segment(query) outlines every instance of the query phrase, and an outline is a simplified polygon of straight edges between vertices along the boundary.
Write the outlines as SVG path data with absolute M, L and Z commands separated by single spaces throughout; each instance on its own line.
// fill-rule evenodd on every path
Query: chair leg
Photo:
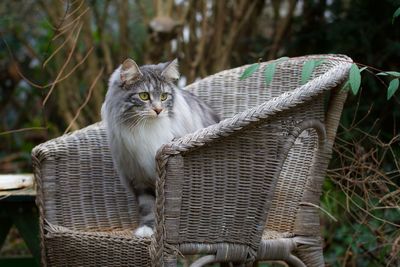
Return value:
M 285 260 L 287 264 L 291 267 L 306 267 L 309 265 L 306 265 L 298 258 L 292 255 L 290 256 L 286 259 Z
M 164 267 L 177 267 L 177 257 L 172 255 L 167 255 L 169 256 L 164 256 Z
M 322 241 L 319 239 L 315 239 L 313 240 L 307 240 L 309 241 L 302 243 L 304 244 L 299 243 L 296 253 L 296 254 L 301 261 L 306 265 L 304 266 L 316 267 L 325 266 L 324 262 L 322 245 Z

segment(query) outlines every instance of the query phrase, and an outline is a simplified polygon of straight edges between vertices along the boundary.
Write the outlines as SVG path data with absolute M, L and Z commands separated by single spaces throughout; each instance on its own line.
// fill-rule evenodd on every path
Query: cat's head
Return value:
M 119 105 L 116 109 L 120 113 L 118 117 L 122 118 L 129 124 L 166 117 L 172 115 L 175 95 L 174 82 L 179 78 L 178 63 L 176 59 L 170 62 L 165 63 L 161 63 L 157 65 L 145 65 L 140 67 L 131 59 L 126 59 L 120 67 L 115 71 L 110 80 L 109 89 L 106 99 L 107 105 Z

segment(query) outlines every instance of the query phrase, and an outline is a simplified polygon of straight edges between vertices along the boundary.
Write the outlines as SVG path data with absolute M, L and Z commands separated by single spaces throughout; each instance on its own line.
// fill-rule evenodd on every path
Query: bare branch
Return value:
M 14 130 L 4 131 L 5 132 L 0 132 L 0 136 L 5 135 L 11 134 L 24 132 L 29 131 L 45 130 L 49 129 L 46 127 L 30 127 L 26 128 L 22 128 Z
M 77 43 L 77 40 L 79 36 L 83 24 L 81 23 L 79 27 L 78 31 L 74 40 L 73 45 L 67 58 L 64 64 L 61 68 L 55 80 L 45 98 L 43 102 L 43 105 L 44 107 L 47 102 L 47 101 L 52 93 L 62 74 L 64 70 L 70 61 L 71 59 Z
M 90 87 L 86 98 L 84 102 L 78 109 L 74 117 L 67 128 L 64 132 L 64 134 L 68 132 L 80 114 L 81 110 L 86 106 L 90 99 L 92 94 L 92 92 L 98 80 L 101 76 L 103 73 L 104 68 L 102 68 L 98 74 L 95 79 L 92 83 Z

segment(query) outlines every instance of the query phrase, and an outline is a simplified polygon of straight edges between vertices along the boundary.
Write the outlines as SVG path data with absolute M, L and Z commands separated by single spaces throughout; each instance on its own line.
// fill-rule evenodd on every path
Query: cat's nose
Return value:
M 153 108 L 153 109 L 156 113 L 158 116 L 162 111 L 164 109 L 161 108 Z

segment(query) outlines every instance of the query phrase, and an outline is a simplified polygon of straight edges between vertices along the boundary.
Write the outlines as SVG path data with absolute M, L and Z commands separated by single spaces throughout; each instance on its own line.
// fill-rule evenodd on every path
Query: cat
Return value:
M 139 226 L 133 233 L 138 237 L 147 237 L 153 234 L 154 223 L 155 181 L 157 177 L 155 157 L 157 150 L 163 145 L 175 138 L 219 122 L 219 118 L 213 110 L 199 98 L 190 92 L 178 88 L 174 82 L 179 78 L 178 63 L 176 59 L 170 62 L 156 65 L 144 65 L 139 68 L 135 61 L 127 58 L 112 74 L 109 81 L 109 86 L 101 112 L 102 118 L 105 124 L 112 157 L 118 173 L 124 183 L 136 196 L 139 209 Z

